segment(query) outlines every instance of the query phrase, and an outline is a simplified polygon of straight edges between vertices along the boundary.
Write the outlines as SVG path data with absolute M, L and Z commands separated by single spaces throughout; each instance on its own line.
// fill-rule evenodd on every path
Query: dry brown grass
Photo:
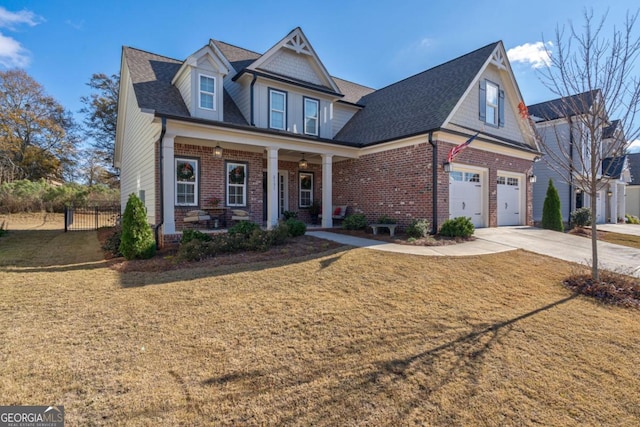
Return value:
M 640 249 L 640 236 L 610 232 L 604 232 L 600 237 L 599 235 L 599 240 L 605 241 L 611 243 Z
M 103 260 L 94 232 L 21 231 L 0 239 L 0 394 L 3 404 L 64 404 L 68 425 L 611 425 L 638 425 L 640 421 L 640 324 L 637 311 L 602 305 L 571 293 L 560 284 L 563 278 L 575 271 L 576 266 L 523 251 L 488 256 L 450 259 L 417 257 L 359 249 L 342 248 L 301 258 L 213 268 L 196 265 L 175 271 L 118 273 Z

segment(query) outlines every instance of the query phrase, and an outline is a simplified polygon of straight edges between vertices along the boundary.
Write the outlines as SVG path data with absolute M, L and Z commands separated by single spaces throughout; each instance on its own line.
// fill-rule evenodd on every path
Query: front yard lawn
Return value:
M 638 425 L 640 421 L 640 324 L 637 310 L 608 306 L 570 292 L 561 281 L 581 267 L 523 251 L 454 259 L 421 257 L 337 246 L 299 257 L 295 250 L 275 262 L 265 259 L 231 265 L 188 264 L 186 268 L 157 271 L 112 268 L 119 260 L 104 260 L 95 232 L 15 231 L 0 240 L 0 405 L 65 405 L 67 425 L 580 425 Z

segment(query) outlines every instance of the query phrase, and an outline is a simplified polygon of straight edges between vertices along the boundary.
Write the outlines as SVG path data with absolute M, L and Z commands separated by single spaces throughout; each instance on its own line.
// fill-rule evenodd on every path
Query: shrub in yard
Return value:
M 269 230 L 255 229 L 248 238 L 246 244 L 246 249 L 250 251 L 256 251 L 263 252 L 269 250 L 272 245 L 273 241 L 273 233 Z
M 441 236 L 452 237 L 459 237 L 466 238 L 472 236 L 475 230 L 475 228 L 469 217 L 458 217 L 446 220 L 443 223 L 439 233 Z
M 284 211 L 283 214 L 285 220 L 287 220 L 293 218 L 297 218 L 298 216 L 298 212 L 292 211 Z
M 396 220 L 386 215 L 382 215 L 384 216 L 379 217 L 377 223 L 382 224 L 396 224 L 397 222 Z
M 207 242 L 195 239 L 194 239 L 180 245 L 177 256 L 180 259 L 188 261 L 198 261 L 215 256 L 215 245 L 211 242 Z
M 425 219 L 414 219 L 409 225 L 406 229 L 406 233 L 411 237 L 415 239 L 416 238 L 421 238 L 425 237 L 429 234 L 431 227 L 429 220 Z
M 271 231 L 272 235 L 273 245 L 281 245 L 285 243 L 290 236 L 290 231 L 287 223 L 281 222 Z
M 367 224 L 365 215 L 359 213 L 357 214 L 352 214 L 348 216 L 344 219 L 342 224 L 343 228 L 350 230 L 360 230 L 366 228 Z
M 288 228 L 288 232 L 291 237 L 295 237 L 304 235 L 306 231 L 306 224 L 299 220 L 291 218 L 293 219 L 288 219 L 285 223 Z
M 259 229 L 258 224 L 250 221 L 241 221 L 229 228 L 228 232 L 230 235 L 234 235 L 238 234 L 243 236 L 248 237 L 252 234 L 254 230 Z
M 121 241 L 119 249 L 123 256 L 129 260 L 138 258 L 143 259 L 151 258 L 155 254 L 156 248 L 153 232 L 147 221 L 147 216 L 144 204 L 135 194 L 130 194 L 123 216 L 122 223 L 122 232 Z
M 115 226 L 111 235 L 107 238 L 102 246 L 102 249 L 116 257 L 122 256 L 120 251 L 120 247 L 122 232 L 122 226 Z
M 583 227 L 591 225 L 592 215 L 591 217 L 591 212 L 590 208 L 586 207 L 575 209 L 570 215 L 571 224 L 577 227 Z
M 563 232 L 564 228 L 562 216 L 560 199 L 557 191 L 550 178 L 543 207 L 542 221 L 541 226 L 543 228 Z
M 205 242 L 212 240 L 211 236 L 207 234 L 197 230 L 184 230 L 182 233 L 182 237 L 180 243 L 185 244 L 193 240 L 197 240 Z
M 640 224 L 640 218 L 639 218 L 636 216 L 628 214 L 625 215 L 626 223 L 631 224 Z

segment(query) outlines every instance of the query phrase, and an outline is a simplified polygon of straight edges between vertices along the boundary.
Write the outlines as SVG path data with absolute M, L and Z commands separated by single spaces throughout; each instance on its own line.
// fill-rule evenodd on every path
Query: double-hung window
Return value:
M 504 91 L 496 84 L 487 80 L 481 80 L 480 85 L 480 120 L 484 121 L 487 124 L 498 127 L 504 126 Z
M 226 166 L 227 206 L 238 207 L 242 207 L 246 206 L 247 182 L 247 163 L 226 162 Z
M 269 127 L 273 129 L 286 130 L 286 103 L 287 93 L 273 89 L 269 89 L 269 108 L 270 112 L 269 117 Z
M 176 179 L 175 196 L 175 204 L 179 206 L 193 206 L 197 205 L 198 197 L 198 161 L 194 159 L 176 158 L 175 161 Z
M 215 102 L 215 78 L 210 76 L 200 74 L 199 79 L 199 91 L 200 99 L 199 104 L 201 109 L 215 110 L 216 107 Z
M 299 172 L 299 207 L 311 207 L 313 200 L 313 181 L 314 175 L 310 172 Z
M 318 136 L 319 131 L 318 127 L 319 119 L 318 121 L 319 111 L 319 101 L 314 99 L 304 97 L 304 134 L 309 135 Z

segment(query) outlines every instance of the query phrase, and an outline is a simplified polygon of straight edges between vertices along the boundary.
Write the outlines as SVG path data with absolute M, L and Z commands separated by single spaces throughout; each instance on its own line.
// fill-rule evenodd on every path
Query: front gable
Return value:
M 245 70 L 252 71 L 262 71 L 280 76 L 288 77 L 294 80 L 310 83 L 314 85 L 325 87 L 336 93 L 340 93 L 339 89 L 322 63 L 304 34 L 300 28 L 298 27 L 277 43 L 249 66 Z
M 506 55 L 503 45 L 500 41 L 488 58 L 443 124 L 444 128 L 469 131 L 471 130 L 480 131 L 481 135 L 492 136 L 526 146 L 539 151 L 536 143 L 534 130 L 523 108 L 524 104 L 522 97 Z M 488 101 L 492 90 L 494 103 Z

